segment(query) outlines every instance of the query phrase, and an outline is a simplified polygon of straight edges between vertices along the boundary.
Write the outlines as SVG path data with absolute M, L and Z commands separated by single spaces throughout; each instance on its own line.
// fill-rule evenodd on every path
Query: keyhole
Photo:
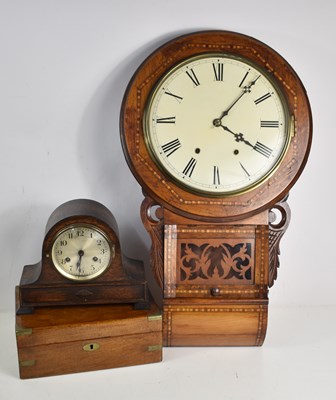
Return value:
M 83 350 L 87 351 L 88 352 L 94 351 L 99 349 L 100 347 L 101 346 L 97 343 L 90 343 L 88 344 L 87 344 L 83 346 Z

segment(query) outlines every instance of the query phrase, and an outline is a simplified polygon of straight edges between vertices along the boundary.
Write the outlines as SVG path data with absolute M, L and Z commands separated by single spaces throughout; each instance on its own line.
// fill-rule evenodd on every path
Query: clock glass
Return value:
M 206 195 L 220 196 L 241 193 L 257 186 L 272 174 L 285 154 L 290 141 L 290 121 L 287 103 L 274 78 L 266 71 L 243 58 L 227 54 L 209 53 L 187 59 L 169 70 L 159 81 L 150 95 L 145 109 L 144 128 L 146 144 L 152 157 L 160 169 L 168 174 L 177 185 L 181 185 L 191 191 Z
M 114 256 L 114 247 L 109 241 L 103 232 L 95 227 L 81 224 L 79 225 L 73 225 L 63 230 L 57 235 L 52 247 L 52 257 L 53 263 L 57 270 L 64 276 L 72 280 L 82 281 L 93 279 L 102 274 L 109 266 Z

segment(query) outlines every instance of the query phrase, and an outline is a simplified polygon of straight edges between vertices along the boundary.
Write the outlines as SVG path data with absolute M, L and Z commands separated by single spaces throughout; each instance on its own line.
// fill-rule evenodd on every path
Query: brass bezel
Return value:
M 60 274 L 66 278 L 72 281 L 80 282 L 84 282 L 93 280 L 101 275 L 108 270 L 115 256 L 115 246 L 103 230 L 91 224 L 78 222 L 79 223 L 73 223 L 57 232 L 54 237 L 52 241 L 51 250 L 51 257 L 53 265 Z M 88 228 L 99 233 L 106 241 L 109 247 L 110 251 L 110 257 L 108 262 L 106 266 L 95 273 L 94 274 L 81 276 L 79 275 L 73 275 L 66 272 L 59 264 L 55 259 L 54 252 L 54 247 L 57 240 L 64 232 L 69 231 L 76 228 Z
M 221 53 L 215 52 L 209 52 L 192 56 L 187 58 L 168 69 L 158 80 L 149 94 L 145 106 L 142 119 L 144 136 L 145 143 L 151 158 L 162 173 L 167 174 L 170 178 L 178 187 L 191 193 L 206 197 L 211 197 L 215 198 L 226 197 L 243 194 L 254 190 L 272 176 L 280 165 L 286 154 L 290 145 L 291 140 L 294 135 L 294 124 L 293 122 L 294 116 L 290 116 L 288 102 L 285 95 L 273 76 L 265 69 L 248 58 L 225 52 Z M 177 179 L 162 163 L 155 153 L 149 132 L 150 130 L 149 113 L 156 95 L 162 82 L 175 73 L 175 71 L 192 62 L 202 59 L 211 57 L 230 58 L 249 65 L 261 73 L 270 82 L 280 99 L 284 111 L 285 123 L 286 140 L 281 153 L 271 169 L 263 176 L 255 182 L 240 189 L 229 191 L 220 191 L 216 192 L 199 189 Z

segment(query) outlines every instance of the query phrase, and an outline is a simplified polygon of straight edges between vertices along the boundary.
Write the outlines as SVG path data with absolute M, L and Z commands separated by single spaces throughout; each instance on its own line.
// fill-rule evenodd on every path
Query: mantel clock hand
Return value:
M 81 270 L 81 264 L 82 258 L 84 255 L 84 251 L 82 250 L 80 250 L 78 251 L 79 259 L 76 265 L 77 269 L 79 272 L 80 274 Z

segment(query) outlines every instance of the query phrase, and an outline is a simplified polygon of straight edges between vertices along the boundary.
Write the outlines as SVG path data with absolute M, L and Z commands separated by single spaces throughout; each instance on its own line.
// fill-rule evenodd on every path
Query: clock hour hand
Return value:
M 84 251 L 82 250 L 80 250 L 78 251 L 79 259 L 76 265 L 77 269 L 79 272 L 80 274 L 81 270 L 81 264 L 82 258 L 84 255 Z
M 221 124 L 220 126 L 226 131 L 230 132 L 235 138 L 235 141 L 238 142 L 242 142 L 253 148 L 255 147 L 255 146 L 251 144 L 248 140 L 245 139 L 243 133 L 235 133 L 226 126 L 224 126 Z
M 234 106 L 246 93 L 250 93 L 251 91 L 252 86 L 255 85 L 255 84 L 260 77 L 262 75 L 260 75 L 252 81 L 249 85 L 243 87 L 243 91 L 238 97 L 230 106 L 227 110 L 223 111 L 223 112 L 218 120 L 221 121 L 224 117 L 228 115 L 229 112 Z M 215 121 L 216 121 L 215 119 L 214 123 L 215 125 Z
M 230 133 L 235 137 L 235 141 L 238 142 L 242 142 L 249 146 L 258 153 L 265 157 L 269 158 L 272 155 L 273 149 L 267 146 L 261 142 L 257 141 L 255 145 L 251 144 L 248 140 L 245 139 L 243 133 L 236 133 L 232 131 L 226 126 L 225 126 L 220 123 L 219 125 L 215 125 L 215 126 L 219 126 Z

